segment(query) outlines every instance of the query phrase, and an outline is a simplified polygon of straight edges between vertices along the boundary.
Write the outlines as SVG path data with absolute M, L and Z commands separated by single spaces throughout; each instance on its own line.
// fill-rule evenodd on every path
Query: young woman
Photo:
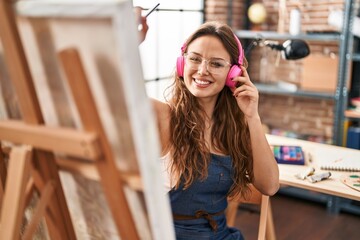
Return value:
M 246 70 L 247 65 L 240 42 L 228 26 L 217 22 L 209 22 L 204 24 L 189 37 L 182 48 L 182 54 L 179 58 L 171 94 L 166 103 L 154 100 L 155 111 L 157 115 L 163 153 L 170 179 L 171 189 L 169 193 L 174 219 L 174 223 L 177 239 L 243 239 L 241 233 L 236 229 L 227 227 L 224 212 L 227 206 L 227 199 L 239 195 L 245 195 L 249 193 L 247 185 L 252 184 L 263 194 L 272 195 L 276 193 L 279 187 L 279 176 L 277 164 L 266 139 L 258 112 L 258 103 L 259 95 L 256 88 L 252 83 Z

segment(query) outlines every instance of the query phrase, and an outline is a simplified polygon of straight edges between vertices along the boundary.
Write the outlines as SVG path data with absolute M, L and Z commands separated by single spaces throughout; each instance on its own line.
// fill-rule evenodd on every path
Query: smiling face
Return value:
M 184 73 L 184 80 L 185 84 L 188 89 L 195 97 L 202 98 L 212 98 L 216 99 L 220 91 L 224 88 L 227 75 L 231 66 L 225 66 L 224 70 L 218 73 L 211 73 L 207 71 L 207 66 L 208 61 L 203 61 L 197 69 L 190 67 L 186 60 L 185 62 Z M 217 38 L 213 36 L 202 36 L 196 39 L 189 44 L 187 48 L 187 53 L 193 53 L 202 58 L 207 60 L 212 59 L 221 59 L 230 62 L 230 56 L 221 41 Z

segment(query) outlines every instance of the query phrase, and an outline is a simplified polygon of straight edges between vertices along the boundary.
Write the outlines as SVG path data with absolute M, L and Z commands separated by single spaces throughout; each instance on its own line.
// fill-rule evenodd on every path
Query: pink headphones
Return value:
M 236 83 L 232 81 L 233 78 L 242 74 L 242 71 L 240 67 L 243 63 L 244 54 L 242 46 L 237 36 L 234 34 L 235 39 L 238 45 L 239 50 L 238 65 L 232 65 L 232 66 L 229 71 L 226 80 L 226 86 L 231 87 L 235 87 Z M 183 77 L 184 71 L 185 60 L 183 55 L 185 51 L 186 46 L 185 42 L 181 48 L 181 54 L 182 55 L 177 58 L 177 72 L 179 77 Z

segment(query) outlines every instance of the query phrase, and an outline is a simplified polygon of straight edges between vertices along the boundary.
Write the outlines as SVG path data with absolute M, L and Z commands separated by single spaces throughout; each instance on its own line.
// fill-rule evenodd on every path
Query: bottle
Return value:
M 297 9 L 292 9 L 290 13 L 289 34 L 294 35 L 300 34 L 301 30 L 301 15 L 300 10 L 296 8 Z

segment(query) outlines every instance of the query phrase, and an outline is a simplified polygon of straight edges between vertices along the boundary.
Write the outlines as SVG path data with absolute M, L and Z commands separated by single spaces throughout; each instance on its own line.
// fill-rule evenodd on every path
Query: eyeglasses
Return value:
M 213 74 L 220 74 L 224 72 L 228 66 L 231 66 L 231 64 L 223 59 L 217 58 L 206 59 L 202 57 L 197 54 L 191 52 L 189 53 L 185 53 L 184 55 L 187 66 L 194 70 L 198 70 L 204 60 L 206 63 L 206 67 L 207 71 Z

